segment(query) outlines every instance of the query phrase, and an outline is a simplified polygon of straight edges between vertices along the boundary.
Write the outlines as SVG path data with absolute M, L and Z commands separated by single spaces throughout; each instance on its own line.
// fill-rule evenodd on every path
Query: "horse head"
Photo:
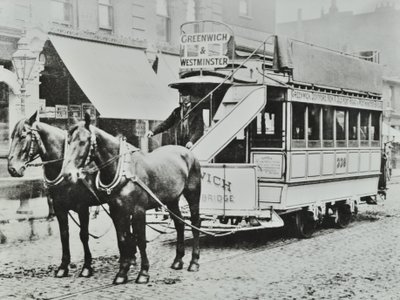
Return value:
M 84 122 L 78 122 L 72 126 L 69 132 L 68 140 L 69 146 L 67 150 L 64 158 L 64 162 L 63 175 L 65 179 L 73 183 L 76 183 L 81 173 L 81 169 L 88 165 L 93 158 L 95 148 L 96 144 L 96 137 L 90 124 L 90 116 L 87 112 L 85 114 Z
M 8 156 L 8 171 L 11 176 L 16 177 L 22 177 L 26 168 L 28 163 L 33 160 L 36 156 L 40 154 L 41 149 L 41 145 L 34 125 L 37 119 L 37 111 L 28 119 L 23 119 L 18 122 L 15 126 L 11 136 L 12 140 Z

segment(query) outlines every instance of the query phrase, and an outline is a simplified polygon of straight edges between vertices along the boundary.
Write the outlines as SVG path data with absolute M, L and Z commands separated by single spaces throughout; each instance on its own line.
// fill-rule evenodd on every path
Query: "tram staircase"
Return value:
M 227 92 L 215 116 L 222 115 L 221 119 L 215 124 L 195 143 L 191 149 L 195 156 L 202 162 L 208 162 L 213 158 L 228 144 L 235 138 L 237 134 L 249 124 L 265 106 L 267 101 L 265 86 L 232 86 Z
M 234 86 L 229 89 L 215 115 L 214 119 L 217 119 L 217 123 L 212 126 L 205 135 L 203 135 L 191 149 L 200 162 L 204 164 L 208 163 L 213 158 L 229 143 L 237 136 L 239 132 L 249 125 L 254 119 L 264 108 L 267 102 L 266 87 L 257 85 L 251 86 L 247 85 L 245 86 Z M 242 228 L 244 230 L 264 228 L 271 228 L 283 226 L 283 221 L 275 211 L 271 208 L 269 221 L 259 219 L 255 221 L 259 226 Z

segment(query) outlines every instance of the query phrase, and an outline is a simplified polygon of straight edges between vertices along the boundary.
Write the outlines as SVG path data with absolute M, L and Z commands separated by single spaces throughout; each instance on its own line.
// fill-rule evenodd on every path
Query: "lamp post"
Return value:
M 33 69 L 37 58 L 33 52 L 29 50 L 28 41 L 26 37 L 22 37 L 18 42 L 18 48 L 16 52 L 12 55 L 12 61 L 17 77 L 21 84 L 20 91 L 21 91 L 20 98 L 20 112 L 22 117 L 25 117 L 25 108 L 26 88 L 26 83 L 30 78 Z M 18 209 L 17 208 L 17 213 L 22 214 L 32 214 L 32 211 L 29 206 L 29 193 L 21 192 L 20 195 L 20 205 Z
M 21 101 L 21 115 L 25 118 L 25 107 L 26 87 L 26 83 L 29 79 L 35 64 L 37 57 L 33 52 L 29 50 L 28 42 L 26 37 L 22 37 L 18 42 L 18 48 L 16 52 L 12 56 L 12 60 L 14 68 L 16 72 L 17 77 L 21 84 L 21 93 L 20 97 Z

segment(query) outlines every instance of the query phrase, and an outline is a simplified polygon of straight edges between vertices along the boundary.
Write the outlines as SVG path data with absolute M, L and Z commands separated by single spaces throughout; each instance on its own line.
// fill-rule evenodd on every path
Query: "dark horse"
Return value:
M 62 246 L 62 261 L 55 274 L 56 277 L 63 277 L 68 276 L 68 268 L 70 261 L 68 214 L 70 209 L 78 213 L 80 224 L 80 238 L 83 244 L 84 250 L 84 264 L 79 276 L 90 277 L 93 272 L 91 265 L 92 258 L 88 243 L 89 235 L 88 229 L 89 223 L 89 206 L 96 205 L 100 205 L 100 201 L 105 203 L 100 194 L 96 197 L 82 184 L 72 184 L 64 179 L 61 173 L 63 164 L 63 157 L 67 141 L 67 133 L 61 129 L 36 121 L 37 112 L 31 118 L 20 120 L 16 125 L 12 133 L 12 141 L 8 158 L 8 170 L 11 176 L 16 177 L 22 177 L 26 168 L 28 163 L 38 155 L 44 163 L 44 176 L 50 197 L 53 199 L 55 213 L 58 221 Z M 93 185 L 94 175 L 87 177 L 88 182 Z M 135 252 L 136 248 L 131 251 Z
M 115 284 L 125 283 L 127 279 L 127 273 L 130 267 L 130 260 L 131 252 L 129 252 L 130 236 L 130 217 L 132 216 L 133 231 L 141 256 L 141 269 L 135 283 L 147 283 L 149 279 L 149 263 L 146 253 L 146 210 L 158 207 L 160 205 L 133 179 L 138 178 L 169 208 L 177 233 L 177 241 L 176 256 L 171 266 L 174 269 L 182 269 L 184 252 L 184 224 L 177 219 L 174 215 L 181 217 L 178 201 L 182 193 L 189 204 L 192 225 L 200 227 L 199 208 L 201 181 L 200 166 L 198 161 L 188 149 L 180 146 L 167 146 L 161 147 L 150 153 L 146 154 L 134 149 L 127 143 L 112 136 L 100 129 L 90 125 L 90 116 L 86 113 L 85 122 L 81 122 L 70 129 L 69 148 L 65 157 L 64 176 L 73 183 L 77 182 L 81 172 L 80 168 L 85 166 L 90 160 L 94 161 L 100 170 L 96 182 L 97 188 L 107 191 L 111 217 L 116 228 L 120 257 L 120 268 L 114 280 Z M 193 229 L 193 245 L 192 256 L 188 271 L 199 271 L 199 232 Z

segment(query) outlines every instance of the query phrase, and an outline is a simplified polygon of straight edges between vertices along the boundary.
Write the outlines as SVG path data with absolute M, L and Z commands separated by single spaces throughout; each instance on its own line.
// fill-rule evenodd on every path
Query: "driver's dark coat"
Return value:
M 193 110 L 185 120 L 180 121 L 186 114 L 190 107 L 188 107 L 183 104 L 182 103 L 179 107 L 175 108 L 167 119 L 162 122 L 152 130 L 154 134 L 161 133 L 169 129 L 174 126 L 176 131 L 177 140 L 177 144 L 185 146 L 190 140 L 193 144 L 203 135 L 204 129 L 204 124 L 201 110 L 197 109 Z

